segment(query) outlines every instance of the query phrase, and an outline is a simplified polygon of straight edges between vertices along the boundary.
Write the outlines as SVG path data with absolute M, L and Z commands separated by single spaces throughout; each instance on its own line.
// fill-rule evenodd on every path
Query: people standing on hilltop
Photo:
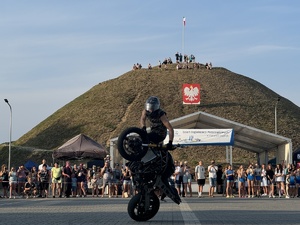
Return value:
M 195 60 L 195 57 L 192 53 L 190 56 L 189 62 L 193 62 L 194 64 Z
M 209 63 L 205 63 L 205 67 L 207 70 L 211 70 L 212 68 L 212 63 L 211 62 Z
M 209 67 L 208 62 L 207 64 L 206 62 L 205 67 L 208 71 Z
M 133 71 L 137 69 L 137 67 L 135 63 L 132 68 Z
M 211 70 L 212 68 L 212 63 L 210 62 L 211 63 L 207 63 L 206 62 L 205 67 L 207 70 Z
M 183 57 L 181 53 L 180 52 L 179 58 L 179 62 L 182 63 L 182 59 Z
M 175 55 L 176 63 L 179 63 L 179 53 L 177 51 Z

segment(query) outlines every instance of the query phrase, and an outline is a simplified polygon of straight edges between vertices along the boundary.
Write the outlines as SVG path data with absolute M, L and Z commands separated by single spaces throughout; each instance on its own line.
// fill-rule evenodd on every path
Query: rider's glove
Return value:
M 173 150 L 173 147 L 171 139 L 167 145 L 166 144 L 166 149 L 169 150 Z
M 146 126 L 143 126 L 142 129 L 144 131 L 146 131 Z

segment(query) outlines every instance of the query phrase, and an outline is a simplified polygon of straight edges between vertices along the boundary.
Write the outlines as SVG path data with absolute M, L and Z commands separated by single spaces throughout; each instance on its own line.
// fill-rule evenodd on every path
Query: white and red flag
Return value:
M 186 24 L 186 19 L 187 18 L 183 17 L 183 26 L 187 25 Z
M 183 84 L 182 88 L 183 98 L 183 104 L 200 104 L 200 84 Z

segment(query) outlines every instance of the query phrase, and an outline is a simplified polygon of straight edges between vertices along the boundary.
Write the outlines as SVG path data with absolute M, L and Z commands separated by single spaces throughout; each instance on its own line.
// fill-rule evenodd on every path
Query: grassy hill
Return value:
M 41 149 L 55 149 L 74 136 L 80 133 L 84 133 L 98 142 L 107 146 L 110 138 L 116 137 L 126 127 L 139 125 L 139 118 L 146 99 L 153 94 L 160 98 L 162 107 L 167 113 L 169 120 L 201 110 L 208 113 L 270 132 L 274 132 L 274 107 L 279 95 L 256 81 L 245 76 L 234 73 L 224 68 L 215 68 L 208 70 L 203 68 L 195 69 L 176 70 L 175 65 L 169 65 L 167 70 L 155 67 L 151 70 L 143 69 L 128 72 L 115 79 L 109 80 L 98 84 L 60 109 L 35 127 L 15 142 L 13 146 L 20 146 Z M 278 122 L 278 134 L 292 139 L 294 149 L 299 146 L 300 136 L 300 108 L 285 98 L 281 98 L 277 108 Z M 202 147 L 180 150 L 173 152 L 174 157 L 180 160 L 187 160 L 193 164 L 202 158 L 205 162 L 213 158 L 221 162 L 225 161 L 224 147 Z M 182 105 L 182 83 L 201 83 L 201 102 L 200 106 L 192 105 Z M 238 163 L 253 160 L 253 153 L 234 148 L 234 162 Z M 27 158 L 33 157 L 29 153 Z

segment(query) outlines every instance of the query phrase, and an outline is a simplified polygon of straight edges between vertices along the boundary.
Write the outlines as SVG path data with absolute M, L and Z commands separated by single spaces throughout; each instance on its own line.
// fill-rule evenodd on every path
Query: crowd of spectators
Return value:
M 75 165 L 71 166 L 68 161 L 62 167 L 55 163 L 53 167 L 48 166 L 44 158 L 40 165 L 29 170 L 22 165 L 16 170 L 13 166 L 8 172 L 6 165 L 2 165 L 0 176 L 2 180 L 3 193 L 1 197 L 6 198 L 54 198 L 85 197 L 89 194 L 93 197 L 119 197 L 128 198 L 135 194 L 134 186 L 130 170 L 127 166 L 120 166 L 119 163 L 115 163 L 112 169 L 110 165 L 110 156 L 108 155 L 105 159 L 103 168 L 95 165 L 88 169 L 84 164 Z M 198 186 L 198 190 L 194 190 L 199 198 L 204 197 L 203 192 L 205 185 L 208 185 L 208 197 L 215 197 L 215 194 L 219 194 L 227 198 L 239 197 L 240 198 L 258 198 L 266 196 L 270 198 L 292 198 L 299 197 L 298 192 L 300 185 L 300 168 L 296 169 L 293 164 L 284 165 L 286 163 L 277 164 L 275 168 L 271 165 L 263 165 L 249 163 L 246 167 L 242 165 L 235 169 L 229 164 L 225 166 L 217 165 L 214 160 L 206 167 L 201 159 L 197 165 L 191 167 L 186 160 L 185 162 L 174 161 L 175 172 L 169 179 L 170 184 L 175 187 L 181 197 L 193 197 L 192 182 L 196 182 Z
M 98 167 L 94 164 L 91 169 L 86 168 L 85 164 L 79 163 L 81 164 L 72 166 L 68 160 L 62 167 L 56 162 L 52 168 L 48 164 L 44 158 L 38 167 L 33 167 L 29 170 L 22 165 L 16 170 L 15 167 L 11 167 L 10 171 L 7 170 L 7 166 L 3 163 L 0 174 L 3 191 L 2 198 L 40 198 L 85 197 L 90 193 L 92 197 L 103 197 L 106 195 L 111 198 L 120 196 L 125 197 L 130 197 L 132 193 L 131 175 L 128 168 L 121 169 L 118 163 L 115 163 L 114 168 L 110 168 L 110 156 L 108 155 L 104 160 L 104 167 Z
M 178 192 L 179 196 L 185 197 L 187 196 L 192 197 L 192 177 L 190 165 L 189 167 L 187 161 L 183 162 L 174 161 L 175 168 L 175 172 L 174 173 L 171 177 L 171 185 L 175 185 Z
M 281 197 L 290 198 L 300 197 L 298 193 L 300 186 L 300 168 L 296 169 L 296 167 L 292 164 L 285 165 L 285 163 L 277 164 L 275 168 L 270 164 L 266 165 L 262 163 L 261 167 L 258 163 L 255 164 L 249 163 L 246 169 L 242 164 L 236 170 L 229 164 L 224 167 L 221 165 L 217 165 L 213 159 L 209 165 L 205 167 L 201 159 L 198 164 L 194 168 L 194 172 L 187 162 L 182 162 L 174 161 L 175 167 L 175 173 L 170 179 L 170 183 L 176 187 L 179 195 L 183 197 L 188 196 L 192 197 L 192 193 L 193 193 L 191 184 L 194 179 L 198 186 L 198 197 L 200 198 L 204 197 L 203 192 L 205 185 L 208 185 L 208 197 L 215 197 L 216 193 L 228 198 L 232 198 L 236 196 L 240 198 L 258 198 L 263 197 L 276 198 L 274 197 L 283 198 Z
M 277 164 L 275 168 L 270 164 L 266 165 L 262 163 L 261 167 L 258 163 L 250 163 L 245 169 L 244 165 L 240 165 L 235 171 L 231 164 L 227 164 L 224 169 L 221 165 L 216 166 L 213 159 L 207 170 L 209 179 L 209 197 L 214 197 L 214 188 L 217 188 L 216 192 L 227 198 L 231 198 L 235 197 L 234 193 L 240 198 L 252 198 L 256 197 L 258 198 L 266 196 L 270 198 L 279 197 L 291 198 L 300 197 L 298 191 L 300 187 L 300 168 L 297 169 L 293 164 L 286 165 L 284 161 L 280 164 Z M 203 165 L 202 161 L 199 161 L 199 165 L 195 167 L 195 175 L 199 186 L 198 197 L 202 197 L 203 184 L 205 179 L 205 168 Z

